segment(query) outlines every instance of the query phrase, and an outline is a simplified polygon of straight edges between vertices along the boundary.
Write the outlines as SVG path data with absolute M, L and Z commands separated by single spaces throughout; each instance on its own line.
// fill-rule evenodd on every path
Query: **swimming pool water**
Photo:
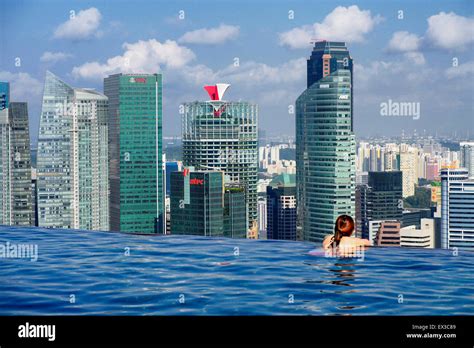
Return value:
M 317 246 L 304 242 L 239 240 L 234 239 L 185 236 L 147 236 L 116 233 L 0 226 L 0 243 L 38 245 L 38 258 L 35 263 L 26 258 L 0 258 L 0 315 L 470 315 L 474 314 L 474 253 L 459 251 L 458 255 L 448 250 L 393 248 L 371 248 L 359 258 L 332 258 L 307 254 Z

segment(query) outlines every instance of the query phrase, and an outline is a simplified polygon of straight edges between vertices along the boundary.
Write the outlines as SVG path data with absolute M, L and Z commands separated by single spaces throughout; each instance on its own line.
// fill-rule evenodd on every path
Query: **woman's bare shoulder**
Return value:
M 344 245 L 361 246 L 370 246 L 371 244 L 371 243 L 369 240 L 355 237 L 343 237 L 341 240 L 341 241 L 340 245 Z

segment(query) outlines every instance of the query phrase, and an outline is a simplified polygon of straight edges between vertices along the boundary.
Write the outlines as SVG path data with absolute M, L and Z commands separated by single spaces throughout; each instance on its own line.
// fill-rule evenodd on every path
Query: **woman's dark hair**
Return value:
M 351 216 L 347 215 L 340 215 L 336 220 L 335 224 L 334 235 L 333 246 L 338 246 L 342 237 L 346 236 L 347 237 L 351 236 L 354 230 L 354 221 Z

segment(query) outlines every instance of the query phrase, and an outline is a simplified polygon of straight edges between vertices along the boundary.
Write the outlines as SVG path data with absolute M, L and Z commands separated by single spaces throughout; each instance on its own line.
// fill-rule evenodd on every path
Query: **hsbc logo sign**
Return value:
M 193 185 L 203 185 L 204 181 L 205 180 L 201 179 L 193 178 L 195 179 L 190 179 L 190 184 Z
M 131 77 L 129 81 L 131 82 L 129 83 L 146 83 L 146 78 L 132 77 Z

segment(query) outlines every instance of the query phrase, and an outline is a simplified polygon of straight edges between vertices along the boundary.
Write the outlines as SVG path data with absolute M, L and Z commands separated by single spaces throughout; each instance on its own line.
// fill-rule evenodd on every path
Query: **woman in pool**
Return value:
M 353 253 L 357 250 L 372 245 L 369 240 L 365 239 L 350 237 L 354 230 L 354 221 L 351 216 L 346 215 L 342 215 L 337 218 L 335 225 L 335 231 L 333 235 L 329 235 L 325 237 L 322 244 L 324 249 L 328 251 L 331 250 L 340 254 L 347 255 Z

